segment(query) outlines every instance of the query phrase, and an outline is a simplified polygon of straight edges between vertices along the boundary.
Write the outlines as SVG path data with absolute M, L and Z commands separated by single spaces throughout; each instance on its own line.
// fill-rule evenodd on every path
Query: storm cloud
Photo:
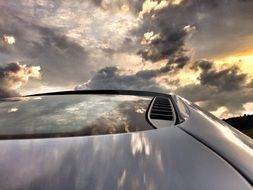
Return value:
M 230 113 L 235 113 L 240 114 L 242 110 L 246 110 L 243 106 L 245 103 L 253 101 L 253 89 L 250 85 L 250 82 L 247 81 L 247 74 L 243 73 L 237 66 L 233 66 L 227 67 L 223 69 L 218 69 L 213 62 L 204 60 L 203 61 L 199 61 L 194 65 L 201 71 L 198 78 L 199 84 L 192 84 L 181 86 L 174 92 L 185 97 L 194 102 L 199 102 L 201 106 L 207 110 L 212 111 L 217 111 L 219 108 L 224 107 L 228 110 L 223 113 L 224 118 Z
M 116 67 L 107 67 L 100 70 L 94 75 L 92 79 L 85 83 L 76 87 L 76 90 L 100 89 L 115 89 L 136 90 L 140 90 L 138 89 L 147 90 L 151 90 L 156 91 L 163 92 L 167 89 L 161 87 L 155 80 L 155 77 L 161 72 L 157 71 L 140 71 L 133 75 L 122 75 L 120 74 L 120 70 Z
M 221 91 L 214 87 L 207 86 L 203 86 L 199 84 L 191 84 L 183 86 L 182 86 L 178 88 L 175 92 L 175 93 L 180 95 L 194 102 L 199 104 L 200 106 L 206 110 L 215 112 L 216 111 L 220 108 L 224 108 L 225 110 L 220 113 L 219 112 L 219 116 L 223 118 L 230 117 L 234 115 L 241 115 L 245 109 L 244 104 L 248 103 L 253 101 L 253 89 L 251 88 L 243 88 L 239 90 L 235 90 L 230 92 L 228 91 Z
M 196 63 L 199 67 L 201 71 L 201 73 L 199 77 L 200 83 L 202 85 L 217 87 L 219 90 L 224 91 L 232 91 L 241 89 L 245 85 L 247 77 L 247 75 L 243 73 L 240 73 L 240 69 L 236 66 L 228 67 L 219 71 L 215 70 L 215 69 L 212 62 L 204 61 L 200 61 Z

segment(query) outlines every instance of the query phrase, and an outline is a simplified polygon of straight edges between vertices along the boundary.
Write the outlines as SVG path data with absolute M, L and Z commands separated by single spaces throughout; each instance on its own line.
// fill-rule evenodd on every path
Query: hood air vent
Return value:
M 150 113 L 150 119 L 163 120 L 167 120 L 172 121 L 173 119 L 173 112 L 170 100 L 168 98 L 156 97 L 153 103 Z

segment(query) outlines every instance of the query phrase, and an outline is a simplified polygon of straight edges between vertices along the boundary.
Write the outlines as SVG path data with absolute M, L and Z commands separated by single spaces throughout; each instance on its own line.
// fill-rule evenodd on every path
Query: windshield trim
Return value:
M 129 90 L 74 90 L 72 91 L 63 91 L 53 92 L 34 94 L 22 96 L 25 97 L 40 96 L 57 95 L 72 95 L 89 94 L 95 94 L 112 95 L 126 95 L 143 96 L 156 96 L 167 97 L 171 95 L 163 93 L 149 91 L 145 91 Z

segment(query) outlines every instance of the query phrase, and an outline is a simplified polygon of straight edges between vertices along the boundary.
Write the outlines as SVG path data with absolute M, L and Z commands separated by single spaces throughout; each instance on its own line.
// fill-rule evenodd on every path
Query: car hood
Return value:
M 133 133 L 124 134 L 78 137 L 38 139 L 6 140 L 0 141 L 0 177 L 0 185 L 2 189 L 97 189 L 195 189 L 252 189 L 249 184 L 238 172 L 219 156 L 202 144 L 179 128 L 174 127 L 159 129 Z

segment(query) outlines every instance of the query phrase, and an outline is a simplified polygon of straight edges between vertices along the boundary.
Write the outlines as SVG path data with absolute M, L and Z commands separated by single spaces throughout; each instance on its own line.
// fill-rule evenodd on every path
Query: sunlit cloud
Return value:
M 196 27 L 191 25 L 186 25 L 183 29 L 188 33 L 192 33 L 196 31 Z
M 15 44 L 16 40 L 14 36 L 7 35 L 3 35 L 2 40 L 3 44 L 9 44 L 10 45 Z
M 149 13 L 158 11 L 163 9 L 171 5 L 173 6 L 174 5 L 179 5 L 184 1 L 182 0 L 164 0 L 160 1 L 156 0 L 145 0 L 142 6 L 142 10 L 139 14 L 139 18 L 141 18 L 142 19 L 145 14 L 149 14 Z
M 243 113 L 249 115 L 253 115 L 253 102 L 250 102 L 243 105 L 243 107 L 244 107 L 246 111 Z
M 0 97 L 5 97 L 9 95 L 7 94 L 16 94 L 16 90 L 17 90 L 28 82 L 30 78 L 39 79 L 40 79 L 41 76 L 40 71 L 40 67 L 38 66 L 28 66 L 24 64 L 16 63 L 9 63 L 8 65 L 0 67 Z
M 20 68 L 17 72 L 9 72 L 8 75 L 8 81 L 5 81 L 9 84 L 7 86 L 12 89 L 16 89 L 20 88 L 20 87 L 28 82 L 29 78 L 33 78 L 40 79 L 41 75 L 40 74 L 40 66 L 33 66 L 31 67 L 26 65 L 22 65 L 18 63 L 17 63 Z
M 151 43 L 153 41 L 160 38 L 160 35 L 158 34 L 154 34 L 154 32 L 148 32 L 144 34 L 143 39 L 141 43 L 142 45 L 146 45 Z
M 214 115 L 219 115 L 221 119 L 222 118 L 226 118 L 233 117 L 233 114 L 229 113 L 229 111 L 226 107 L 222 106 L 220 107 L 215 111 L 210 112 Z M 201 106 L 201 103 L 198 105 Z

